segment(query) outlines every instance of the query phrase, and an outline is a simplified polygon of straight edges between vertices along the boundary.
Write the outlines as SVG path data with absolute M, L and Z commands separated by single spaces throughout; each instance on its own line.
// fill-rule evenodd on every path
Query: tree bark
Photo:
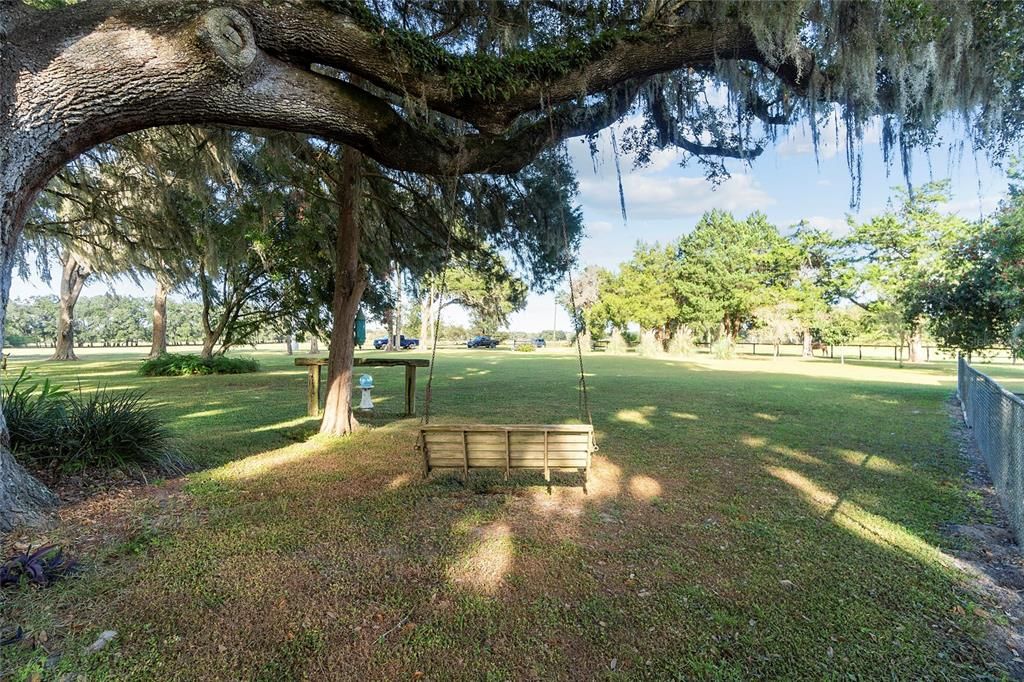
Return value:
M 45 526 L 52 518 L 49 512 L 59 501 L 56 496 L 15 461 L 10 449 L 10 438 L 2 408 L 0 411 L 0 532 L 8 532 L 19 526 Z M 28 207 L 25 202 L 19 200 L 16 173 L 18 169 L 9 165 L 11 157 L 4 155 L 4 130 L 0 126 L 0 354 L 3 350 L 5 322 L 17 246 Z M 0 70 L 0 88 L 3 83 L 4 73 Z M 0 39 L 0 52 L 4 48 Z
M 318 338 L 315 336 L 310 336 L 309 354 L 318 354 L 320 351 Z
M 354 348 L 353 328 L 363 292 L 367 283 L 366 273 L 359 260 L 359 250 L 361 237 L 360 212 L 363 190 L 363 155 L 352 148 L 345 148 L 342 155 L 341 172 L 337 188 L 339 207 L 335 248 L 335 279 L 332 306 L 333 320 L 328 363 L 328 387 L 320 433 L 340 436 L 351 433 L 357 425 L 351 410 Z
M 803 357 L 813 357 L 813 349 L 812 334 L 810 329 L 804 329 L 802 333 L 802 341 L 803 345 L 802 352 Z
M 153 312 L 153 326 L 151 347 L 148 357 L 155 358 L 167 353 L 167 297 L 170 287 L 163 277 L 159 275 L 156 278 L 156 287 L 154 295 Z
M 55 361 L 74 361 L 78 359 L 74 349 L 74 310 L 86 281 L 91 274 L 91 268 L 69 251 L 64 255 L 61 280 L 58 321 L 55 339 L 55 351 L 49 359 Z

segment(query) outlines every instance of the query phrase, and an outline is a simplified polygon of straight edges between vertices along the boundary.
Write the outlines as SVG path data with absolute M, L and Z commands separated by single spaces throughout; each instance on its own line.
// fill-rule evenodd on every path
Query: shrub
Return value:
M 47 378 L 42 384 L 35 382 L 23 367 L 17 378 L 0 391 L 0 398 L 10 437 L 12 450 L 31 459 L 36 459 L 35 454 L 45 454 L 53 444 L 57 426 L 63 422 L 70 393 L 61 387 L 53 384 Z
M 695 351 L 695 345 L 692 331 L 685 327 L 679 329 L 674 333 L 669 341 L 669 345 L 668 352 L 675 355 L 688 356 L 692 355 Z
M 524 342 L 516 345 L 515 350 L 518 352 L 534 352 L 535 348 L 532 342 Z
M 94 392 L 69 401 L 65 419 L 61 429 L 62 437 L 60 464 L 66 471 L 90 467 L 119 468 L 132 464 L 155 464 L 165 471 L 182 472 L 186 464 L 170 445 L 171 439 L 158 417 L 144 402 L 145 394 L 140 391 L 112 392 L 102 388 Z
M 5 334 L 4 339 L 4 345 L 8 347 L 24 347 L 29 345 L 32 341 L 32 339 L 26 336 L 15 334 Z
M 664 354 L 664 347 L 661 340 L 657 338 L 656 333 L 652 330 L 644 330 L 641 335 L 638 351 L 641 354 L 647 356 L 658 356 Z
M 718 359 L 730 359 L 734 357 L 735 353 L 735 347 L 731 340 L 724 338 L 722 338 L 715 341 L 711 347 L 711 352 L 714 357 Z
M 629 345 L 626 339 L 619 330 L 615 329 L 612 333 L 605 351 L 611 353 L 626 353 L 629 349 Z
M 37 383 L 23 370 L 17 379 L 2 390 L 3 409 L 10 435 L 12 452 L 20 459 L 42 466 L 50 466 L 65 472 L 91 468 L 118 468 L 130 465 L 155 465 L 167 472 L 178 473 L 184 470 L 186 464 L 172 445 L 171 439 L 157 416 L 144 402 L 144 393 L 137 391 L 112 392 L 102 388 L 91 394 L 75 394 L 47 382 Z
M 31 548 L 10 558 L 0 566 L 0 588 L 16 587 L 26 583 L 34 584 L 43 587 L 49 586 L 58 579 L 69 575 L 75 570 L 77 562 L 65 557 L 62 549 L 53 545 L 45 545 L 32 552 Z
M 228 357 L 219 354 L 208 359 L 194 354 L 163 354 L 157 357 L 145 361 L 139 369 L 139 373 L 144 376 L 176 376 L 253 373 L 259 370 L 259 363 L 252 358 Z

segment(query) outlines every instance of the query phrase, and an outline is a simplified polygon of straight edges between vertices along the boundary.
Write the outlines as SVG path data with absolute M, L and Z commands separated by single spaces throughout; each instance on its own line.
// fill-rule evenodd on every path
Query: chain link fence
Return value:
M 993 379 L 972 368 L 962 356 L 958 362 L 958 394 L 962 407 L 965 421 L 972 431 L 977 445 L 985 460 L 994 485 L 1019 541 L 1024 545 L 1024 400 L 1004 388 Z

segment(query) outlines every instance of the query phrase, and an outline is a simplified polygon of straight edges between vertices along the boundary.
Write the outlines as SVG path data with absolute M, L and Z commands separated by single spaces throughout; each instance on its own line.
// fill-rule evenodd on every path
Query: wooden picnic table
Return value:
M 429 360 L 420 359 L 374 358 L 354 358 L 353 367 L 405 367 L 405 416 L 411 416 L 415 414 L 416 369 L 429 367 Z M 328 358 L 303 357 L 295 359 L 295 366 L 304 366 L 308 368 L 307 394 L 307 415 L 312 416 L 320 416 L 320 401 L 321 367 L 328 365 Z

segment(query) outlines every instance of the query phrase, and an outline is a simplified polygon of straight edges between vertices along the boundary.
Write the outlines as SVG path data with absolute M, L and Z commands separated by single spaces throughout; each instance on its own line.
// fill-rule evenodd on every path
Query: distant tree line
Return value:
M 110 295 L 82 297 L 78 300 L 74 320 L 74 337 L 78 346 L 129 347 L 148 345 L 152 342 L 152 301 L 146 298 Z M 56 332 L 61 302 L 57 296 L 38 296 L 13 300 L 9 303 L 7 344 L 12 346 L 54 347 L 57 343 Z M 166 342 L 168 346 L 201 345 L 203 337 L 201 318 L 203 305 L 197 302 L 168 300 L 166 306 Z M 283 337 L 268 328 L 253 338 L 252 343 L 283 341 Z
M 947 183 L 931 183 L 912 192 L 901 190 L 883 213 L 862 223 L 848 218 L 848 230 L 839 236 L 801 223 L 785 233 L 758 212 L 741 219 L 720 210 L 703 215 L 693 231 L 666 245 L 638 243 L 631 259 L 614 271 L 591 266 L 574 276 L 573 293 L 579 311 L 575 325 L 585 340 L 605 339 L 614 349 L 636 344 L 644 352 L 684 351 L 698 342 L 710 343 L 725 354 L 741 339 L 765 344 L 802 343 L 805 356 L 818 344 L 835 345 L 882 340 L 906 347 L 908 361 L 923 361 L 925 336 L 930 335 L 940 347 L 967 354 L 995 346 L 1009 346 L 1019 355 L 1024 354 L 1024 198 L 1019 173 L 1012 171 L 1010 192 L 994 214 L 975 222 L 942 210 L 949 197 Z M 560 294 L 563 305 L 571 310 L 569 291 Z

